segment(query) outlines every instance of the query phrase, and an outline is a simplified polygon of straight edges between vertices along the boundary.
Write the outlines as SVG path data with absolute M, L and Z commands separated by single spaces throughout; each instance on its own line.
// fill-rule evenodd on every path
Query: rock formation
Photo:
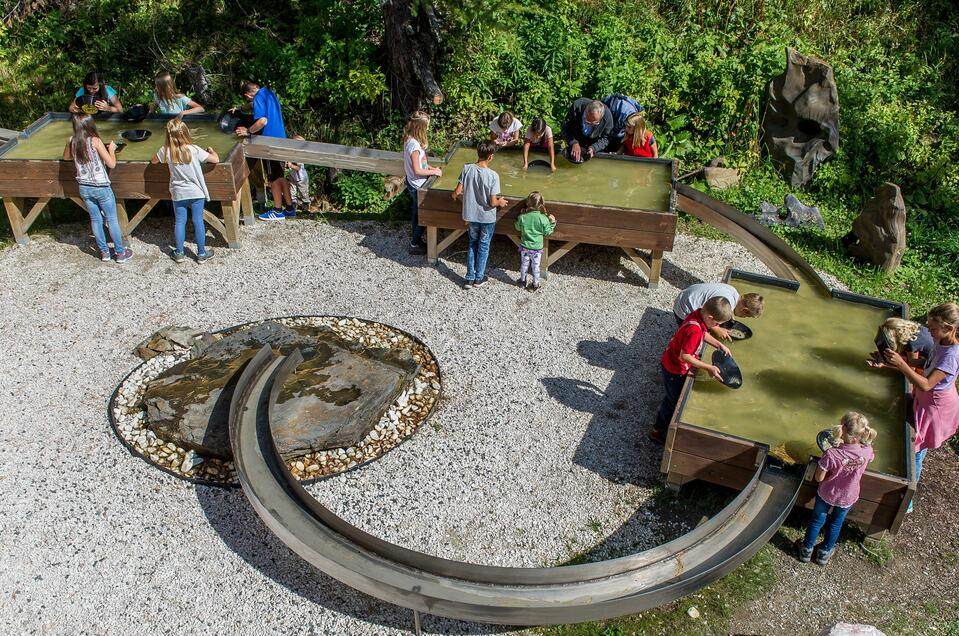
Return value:
M 849 254 L 857 258 L 875 265 L 888 274 L 896 270 L 900 264 L 906 245 L 906 231 L 905 227 L 906 215 L 904 203 L 899 186 L 887 182 L 876 188 L 874 196 L 864 204 L 862 213 L 853 221 L 852 230 L 843 240 Z
M 839 143 L 838 122 L 839 106 L 838 95 L 831 66 L 817 58 L 803 55 L 791 48 L 787 48 L 787 66 L 784 73 L 767 84 L 765 97 L 766 104 L 761 133 L 761 141 L 770 159 L 795 188 L 807 183 L 813 176 L 817 166 L 835 152 Z
M 824 230 L 825 225 L 818 207 L 804 205 L 795 196 L 790 194 L 785 197 L 782 208 L 766 202 L 760 204 L 761 215 L 759 221 L 764 225 L 782 224 L 791 227 L 815 226 Z

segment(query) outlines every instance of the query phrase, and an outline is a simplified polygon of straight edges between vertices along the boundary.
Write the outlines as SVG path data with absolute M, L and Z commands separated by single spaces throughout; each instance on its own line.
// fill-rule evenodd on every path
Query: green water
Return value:
M 118 154 L 118 159 L 128 161 L 149 161 L 165 141 L 165 121 L 145 121 L 137 123 L 109 120 L 97 121 L 97 129 L 105 144 L 111 141 L 123 141 L 119 134 L 125 130 L 148 129 L 154 133 L 146 141 L 134 143 L 129 142 Z M 22 140 L 9 152 L 4 154 L 0 159 L 56 160 L 61 158 L 66 142 L 72 133 L 72 127 L 69 121 L 51 121 L 26 140 Z M 191 130 L 194 143 L 201 147 L 212 146 L 223 162 L 237 141 L 236 137 L 221 132 L 214 121 L 187 122 Z
M 522 151 L 518 149 L 505 149 L 496 153 L 490 167 L 499 174 L 502 195 L 523 198 L 533 191 L 540 191 L 547 201 L 557 201 L 668 212 L 671 187 L 671 166 L 667 164 L 623 160 L 599 157 L 578 165 L 572 164 L 560 156 L 556 157 L 557 172 L 552 173 L 546 168 L 522 171 Z M 463 147 L 456 150 L 448 164 L 442 167 L 444 174 L 433 184 L 433 188 L 450 190 L 454 189 L 463 166 L 476 161 L 476 149 Z M 530 152 L 530 159 L 548 159 L 548 155 Z
M 835 425 L 847 410 L 863 412 L 879 434 L 874 446 L 876 457 L 869 470 L 901 476 L 905 475 L 905 404 L 901 374 L 867 367 L 864 361 L 872 350 L 877 326 L 892 313 L 888 310 L 830 298 L 804 279 L 798 293 L 779 287 L 734 279 L 730 282 L 742 293 L 757 292 L 765 297 L 765 312 L 761 318 L 741 320 L 753 330 L 753 338 L 728 345 L 743 373 L 743 387 L 734 391 L 711 379 L 697 379 L 682 416 L 683 422 L 765 443 L 803 463 L 812 454 L 821 454 L 815 442 L 818 431 Z M 708 346 L 703 359 L 710 359 L 713 350 Z

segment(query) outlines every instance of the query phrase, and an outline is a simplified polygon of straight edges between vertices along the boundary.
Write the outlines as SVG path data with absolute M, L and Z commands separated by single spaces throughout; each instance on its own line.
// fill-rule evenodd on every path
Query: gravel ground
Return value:
M 266 530 L 239 491 L 193 486 L 156 470 L 126 452 L 108 427 L 106 405 L 113 388 L 138 361 L 131 348 L 155 330 L 170 323 L 212 329 L 263 318 L 295 314 L 344 314 L 388 323 L 421 337 L 438 358 L 444 374 L 444 396 L 432 420 L 404 444 L 370 465 L 310 487 L 319 500 L 357 525 L 394 542 L 441 556 L 501 565 L 538 566 L 558 563 L 594 543 L 648 547 L 684 529 L 643 509 L 658 479 L 659 450 L 644 439 L 661 394 L 656 366 L 661 349 L 675 326 L 669 310 L 677 290 L 697 281 L 718 279 L 727 265 L 766 272 L 741 246 L 681 235 L 665 261 L 660 289 L 648 290 L 634 265 L 613 249 L 581 247 L 555 266 L 547 285 L 534 295 L 510 284 L 519 261 L 513 245 L 497 238 L 491 257 L 493 282 L 479 290 L 461 291 L 462 242 L 434 269 L 405 253 L 405 232 L 370 223 L 290 223 L 243 228 L 243 249 L 221 249 L 210 263 L 174 265 L 161 251 L 169 241 L 167 220 L 146 221 L 133 242 L 136 258 L 124 266 L 97 262 L 83 226 L 64 226 L 59 236 L 0 251 L 0 414 L 0 625 L 5 633 L 119 633 L 139 629 L 154 633 L 408 634 L 412 614 L 362 595 L 311 569 Z M 425 617 L 427 633 L 497 633 L 500 628 Z

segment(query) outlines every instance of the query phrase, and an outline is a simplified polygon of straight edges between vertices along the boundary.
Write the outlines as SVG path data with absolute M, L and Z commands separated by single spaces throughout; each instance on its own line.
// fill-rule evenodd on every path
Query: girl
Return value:
M 153 104 L 151 104 L 151 112 L 157 108 L 161 114 L 170 115 L 183 115 L 200 113 L 204 112 L 204 107 L 181 93 L 177 91 L 172 77 L 169 73 L 165 72 L 155 76 L 155 88 L 153 96 Z
M 91 71 L 86 74 L 83 81 L 83 86 L 76 91 L 74 99 L 68 108 L 71 113 L 81 112 L 84 105 L 82 101 L 84 97 L 93 100 L 92 106 L 99 112 L 122 112 L 123 109 L 116 90 L 105 83 L 99 73 Z M 86 114 L 96 114 L 91 111 Z
M 889 349 L 885 353 L 886 362 L 904 374 L 913 387 L 913 396 L 916 460 L 915 472 L 917 482 L 920 477 L 923 460 L 929 449 L 938 448 L 959 429 L 959 397 L 955 385 L 959 369 L 959 306 L 951 302 L 935 306 L 928 314 L 928 330 L 936 344 L 923 372 L 917 372 L 899 352 Z M 906 511 L 912 511 L 912 502 Z
M 544 200 L 540 192 L 532 192 L 528 196 L 524 205 L 525 209 L 519 216 L 514 225 L 515 229 L 520 232 L 520 248 L 521 262 L 518 283 L 525 288 L 528 284 L 527 271 L 531 270 L 533 291 L 540 288 L 540 264 L 544 246 L 544 239 L 554 232 L 556 225 L 556 218 L 547 212 Z
M 934 351 L 935 343 L 927 328 L 915 322 L 893 317 L 887 319 L 879 328 L 876 339 L 878 343 L 883 336 L 886 341 L 892 345 L 895 350 L 903 354 L 913 368 L 922 368 Z M 874 351 L 870 360 L 866 360 L 868 365 L 875 368 L 887 367 L 880 351 Z
M 654 158 L 658 157 L 658 147 L 655 139 L 651 131 L 647 129 L 645 119 L 642 114 L 637 112 L 630 115 L 626 120 L 626 126 L 621 153 L 631 156 Z
M 522 127 L 522 122 L 518 119 L 509 111 L 503 111 L 498 117 L 491 121 L 489 125 L 490 131 L 490 139 L 494 141 L 497 147 L 503 147 L 518 144 L 520 131 Z
M 804 539 L 797 543 L 800 561 L 807 564 L 813 556 L 814 544 L 820 532 L 825 525 L 823 540 L 815 549 L 815 562 L 819 565 L 826 565 L 830 559 L 847 513 L 859 498 L 861 478 L 868 464 L 875 457 L 871 445 L 877 435 L 876 431 L 870 428 L 867 418 L 860 413 L 849 411 L 841 419 L 839 425 L 832 429 L 832 438 L 841 441 L 839 446 L 826 450 L 818 462 L 815 478 L 819 483 L 813 512 Z
M 93 117 L 87 114 L 77 113 L 71 117 L 73 134 L 64 147 L 63 160 L 74 161 L 76 168 L 76 176 L 79 186 L 79 194 L 91 218 L 91 226 L 102 262 L 111 261 L 111 251 L 105 237 L 103 227 L 105 218 L 113 243 L 116 263 L 126 263 L 133 255 L 132 249 L 123 246 L 122 233 L 117 217 L 116 199 L 111 187 L 111 183 L 107 170 L 116 167 L 116 144 L 112 141 L 106 146 L 100 138 Z
M 423 235 L 425 228 L 418 223 L 418 193 L 425 185 L 430 176 L 442 176 L 442 170 L 438 168 L 431 168 L 428 164 L 425 150 L 428 146 L 427 134 L 429 123 L 429 116 L 424 111 L 416 111 L 411 116 L 404 129 L 404 164 L 406 180 L 406 190 L 411 200 L 412 234 L 410 245 L 410 252 L 414 254 L 425 254 L 426 250 L 423 241 Z
M 550 159 L 550 165 L 552 173 L 556 171 L 555 157 L 555 148 L 553 140 L 553 134 L 551 129 L 542 118 L 535 118 L 527 130 L 524 138 L 523 153 L 523 170 L 528 169 L 528 158 L 530 147 L 541 150 L 548 150 Z
M 204 150 L 193 144 L 188 127 L 178 116 L 167 123 L 165 143 L 151 159 L 152 164 L 167 163 L 170 173 L 170 189 L 175 215 L 175 227 L 174 231 L 175 249 L 170 255 L 177 264 L 183 262 L 187 214 L 189 209 L 193 224 L 197 249 L 197 261 L 201 264 L 214 256 L 213 250 L 205 248 L 204 204 L 210 197 L 202 170 L 202 162 L 217 164 L 220 159 L 211 146 Z

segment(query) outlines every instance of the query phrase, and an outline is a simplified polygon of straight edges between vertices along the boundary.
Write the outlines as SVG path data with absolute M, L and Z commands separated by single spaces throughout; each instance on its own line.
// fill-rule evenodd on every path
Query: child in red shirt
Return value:
M 701 309 L 690 313 L 681 324 L 670 341 L 661 359 L 661 370 L 664 382 L 665 394 L 649 438 L 660 444 L 665 443 L 666 430 L 678 402 L 684 381 L 691 368 L 702 368 L 717 380 L 721 380 L 719 367 L 703 362 L 700 358 L 703 341 L 728 354 L 730 350 L 708 332 L 718 325 L 731 319 L 733 315 L 729 301 L 723 297 L 715 297 L 708 300 Z

